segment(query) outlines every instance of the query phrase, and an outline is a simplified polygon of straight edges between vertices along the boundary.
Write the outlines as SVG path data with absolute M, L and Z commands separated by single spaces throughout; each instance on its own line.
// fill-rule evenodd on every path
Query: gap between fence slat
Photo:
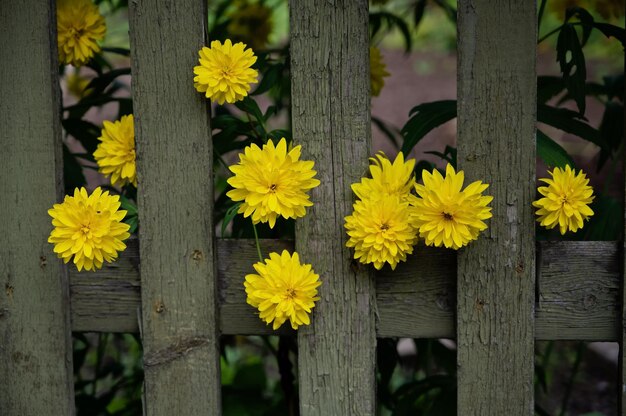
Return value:
M 218 319 L 216 301 L 216 274 L 214 269 L 213 212 L 213 160 L 207 99 L 196 92 L 193 85 L 193 67 L 198 63 L 198 50 L 205 44 L 206 2 L 199 0 L 181 0 L 173 1 L 143 0 L 130 2 L 130 28 L 133 101 L 137 152 L 139 231 L 140 238 L 143 356 L 145 379 L 145 411 L 147 415 L 217 415 L 221 414 Z
M 0 290 L 0 415 L 41 415 L 51 413 L 69 415 L 74 414 L 72 350 L 69 316 L 69 294 L 66 270 L 47 242 L 52 226 L 47 211 L 53 204 L 62 200 L 62 153 L 55 12 L 54 1 L 7 0 L 0 7 L 0 26 L 3 32 L 0 44 L 0 141 L 3 147 L 0 157 Z

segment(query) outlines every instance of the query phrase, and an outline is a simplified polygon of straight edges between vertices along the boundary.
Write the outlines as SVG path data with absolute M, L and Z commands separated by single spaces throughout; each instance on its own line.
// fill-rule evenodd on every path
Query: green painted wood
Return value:
M 538 249 L 537 296 L 535 309 L 536 323 L 535 340 L 550 340 L 618 341 L 621 335 L 620 323 L 621 305 L 621 242 L 540 242 Z M 395 271 L 385 270 L 376 273 L 376 294 L 378 318 L 377 337 L 442 338 L 455 338 L 456 272 L 456 254 L 448 250 L 419 247 L 406 263 L 400 264 Z M 138 312 L 141 296 L 141 283 L 137 269 L 139 256 L 137 240 L 133 238 L 116 263 L 108 264 L 95 273 L 77 273 L 70 268 L 72 324 L 72 330 L 78 332 L 138 332 Z M 241 277 L 253 271 L 252 265 L 258 258 L 253 240 L 217 240 L 220 332 L 226 334 L 270 335 L 276 333 L 258 319 L 253 308 L 246 304 Z M 261 250 L 265 253 L 294 249 L 292 242 L 276 240 L 261 240 Z M 281 333 L 292 333 L 287 329 Z
M 206 2 L 198 0 L 159 1 L 154 0 L 130 1 L 130 30 L 133 83 L 132 93 L 136 124 L 139 214 L 141 219 L 140 238 L 142 318 L 145 382 L 145 410 L 147 415 L 217 415 L 221 413 L 218 320 L 216 304 L 216 278 L 214 257 L 213 206 L 213 161 L 209 119 L 208 102 L 193 88 L 193 68 L 197 63 L 197 52 L 205 42 Z
M 465 171 L 468 182 L 480 179 L 491 184 L 487 192 L 495 197 L 492 203 L 494 215 L 482 237 L 460 252 L 458 258 L 457 315 L 458 415 L 534 415 L 534 397 L 533 390 L 535 266 L 534 214 L 531 205 L 535 195 L 536 23 L 536 2 L 473 0 L 459 0 L 458 7 L 458 166 Z
M 344 217 L 351 212 L 353 198 L 350 186 L 365 172 L 370 154 L 370 113 L 368 39 L 368 6 L 365 0 L 341 0 L 330 2 L 313 2 L 306 0 L 291 0 L 290 5 L 293 134 L 295 142 L 303 145 L 303 158 L 314 160 L 321 185 L 310 192 L 315 205 L 309 209 L 307 216 L 296 222 L 296 248 L 304 261 L 311 263 L 323 282 L 311 326 L 300 329 L 298 334 L 300 406 L 302 416 L 321 415 L 370 415 L 375 413 L 375 287 L 371 268 L 351 266 L 351 253 L 345 246 Z
M 0 141 L 4 148 L 0 155 L 0 295 L 0 415 L 41 415 L 53 413 L 66 415 L 74 413 L 68 285 L 66 271 L 46 240 L 52 228 L 47 210 L 62 199 L 62 156 L 56 36 L 56 24 L 53 1 L 10 0 L 0 3 L 0 98 Z

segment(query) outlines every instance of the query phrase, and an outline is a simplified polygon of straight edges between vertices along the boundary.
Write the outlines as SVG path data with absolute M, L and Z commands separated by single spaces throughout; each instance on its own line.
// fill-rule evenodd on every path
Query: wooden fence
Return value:
M 531 202 L 535 195 L 536 1 L 459 0 L 458 12 L 458 163 L 469 178 L 490 182 L 494 217 L 482 238 L 459 252 L 422 248 L 394 273 L 352 266 L 342 223 L 353 201 L 349 185 L 364 173 L 370 153 L 370 108 L 368 62 L 368 8 L 366 0 L 290 0 L 293 133 L 306 158 L 314 160 L 322 185 L 310 192 L 315 205 L 297 225 L 295 242 L 262 241 L 264 252 L 294 245 L 324 280 L 311 325 L 298 330 L 300 405 L 301 415 L 375 415 L 375 337 L 455 337 L 458 344 L 458 415 L 533 415 L 533 341 L 563 339 L 621 341 L 624 337 L 623 242 L 535 242 Z M 192 87 L 191 73 L 199 48 L 207 42 L 205 0 L 130 0 L 130 25 L 141 231 L 120 260 L 95 273 L 67 272 L 46 241 L 51 226 L 45 211 L 62 196 L 61 137 L 54 0 L 3 0 L 0 5 L 0 167 L 0 284 L 0 415 L 65 415 L 73 413 L 71 331 L 142 332 L 144 354 L 146 415 L 220 415 L 219 334 L 271 334 L 246 303 L 242 280 L 256 259 L 253 241 L 215 239 L 212 221 L 213 175 L 210 119 L 206 101 Z M 407 94 L 421 85 L 407 85 Z M 625 390 L 623 370 L 619 391 Z

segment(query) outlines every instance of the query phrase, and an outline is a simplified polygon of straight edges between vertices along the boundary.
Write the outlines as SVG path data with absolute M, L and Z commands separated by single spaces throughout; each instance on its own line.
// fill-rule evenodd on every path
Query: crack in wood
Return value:
M 209 339 L 205 337 L 192 337 L 179 340 L 178 342 L 155 352 L 144 356 L 144 367 L 153 367 L 167 364 L 184 356 L 196 349 L 209 345 Z

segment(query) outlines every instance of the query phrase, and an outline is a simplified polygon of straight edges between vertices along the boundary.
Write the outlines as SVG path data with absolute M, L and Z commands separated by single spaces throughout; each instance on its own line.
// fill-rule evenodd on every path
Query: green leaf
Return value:
M 606 23 L 594 22 L 593 26 L 604 34 L 607 38 L 614 37 L 621 43 L 623 47 L 626 47 L 626 30 L 623 28 Z
M 456 168 L 456 157 L 457 153 L 456 148 L 446 145 L 446 147 L 443 153 L 438 151 L 427 151 L 423 153 L 430 154 L 431 154 L 439 157 L 450 164 L 451 165 Z
M 624 73 L 620 73 L 615 75 L 608 75 L 603 77 L 604 89 L 607 96 L 607 101 L 617 97 L 620 101 L 624 102 Z
M 568 23 L 563 25 L 557 40 L 557 61 L 559 62 L 564 82 L 569 93 L 575 100 L 581 114 L 585 114 L 585 97 L 586 67 L 584 55 L 574 26 Z
M 292 140 L 292 136 L 290 131 L 283 129 L 276 129 L 267 133 L 268 140 L 269 139 L 274 139 L 272 140 L 278 141 L 283 138 L 285 138 L 288 142 Z
M 546 103 L 547 101 L 561 93 L 565 89 L 565 85 L 563 81 L 562 77 L 554 76 L 537 76 L 537 99 L 538 103 Z
M 537 154 L 549 168 L 558 167 L 563 168 L 567 165 L 573 168 L 575 167 L 573 161 L 566 151 L 557 143 L 537 128 L 536 137 L 537 143 Z
M 130 50 L 126 48 L 116 47 L 102 47 L 102 52 L 107 52 L 116 54 L 124 56 L 130 56 Z
M 602 150 L 597 165 L 597 171 L 600 171 L 604 164 L 613 154 L 619 147 L 623 140 L 624 136 L 624 108 L 623 104 L 614 101 L 610 101 L 605 104 L 605 109 L 599 130 L 601 139 L 609 145 L 611 151 Z
M 400 148 L 399 138 L 401 137 L 401 133 L 393 126 L 387 124 L 380 119 L 376 117 L 372 116 L 371 119 L 372 123 L 388 138 L 392 145 L 396 148 Z
M 598 146 L 602 149 L 610 150 L 608 144 L 600 137 L 599 131 L 580 119 L 584 119 L 581 115 L 573 111 L 567 109 L 554 107 L 543 104 L 539 104 L 537 108 L 537 120 L 541 122 L 566 132 L 573 134 Z
M 238 202 L 227 210 L 223 219 L 221 227 L 221 236 L 224 237 L 224 234 L 226 229 L 228 225 L 238 213 L 238 210 L 242 203 Z
M 595 214 L 590 218 L 589 222 L 584 225 L 583 232 L 585 232 L 585 240 L 598 241 L 611 241 L 619 239 L 623 225 L 623 214 L 621 205 L 615 198 L 602 194 L 596 196 L 596 200 L 590 205 Z
M 262 130 L 259 132 L 262 137 L 266 135 L 264 124 L 265 120 L 261 111 L 258 105 L 255 100 L 248 96 L 247 95 L 244 99 L 236 103 L 235 106 L 242 111 L 254 117 L 258 123 L 258 127 Z
M 427 1 L 425 0 L 417 0 L 414 5 L 413 15 L 414 19 L 414 26 L 417 28 L 423 17 Z
M 63 170 L 64 186 L 67 194 L 73 193 L 74 189 L 82 187 L 86 184 L 86 180 L 82 171 L 82 166 L 80 165 L 75 157 L 69 150 L 65 144 L 63 144 Z
M 445 100 L 421 104 L 413 108 L 410 113 L 410 118 L 401 131 L 404 140 L 401 151 L 407 156 L 413 148 L 427 133 L 446 122 L 451 120 L 457 116 L 457 111 L 456 100 Z
M 130 228 L 128 232 L 132 234 L 133 233 L 135 232 L 138 226 L 138 218 L 137 216 L 134 216 L 126 218 L 122 221 L 124 222 L 129 225 L 130 225 Z
M 272 87 L 277 84 L 277 82 L 282 74 L 284 70 L 284 64 L 276 64 L 274 65 L 268 65 L 268 68 L 265 72 L 260 82 L 255 90 L 251 95 L 259 95 L 264 93 L 268 91 Z
M 127 211 L 126 217 L 136 216 L 138 213 L 137 207 L 135 203 L 129 199 L 122 195 L 120 195 L 120 204 L 121 202 L 120 208 Z
M 449 19 L 456 24 L 457 22 L 457 11 L 454 7 L 449 4 L 447 0 L 434 0 L 435 5 L 436 4 L 444 10 L 448 16 Z
M 400 32 L 402 34 L 405 45 L 405 52 L 410 52 L 412 45 L 412 37 L 407 24 L 402 18 L 386 11 L 379 11 L 370 13 L 370 23 L 374 28 L 371 37 L 373 38 L 376 33 L 379 30 L 381 23 L 385 23 L 388 30 L 391 30 L 396 27 Z
M 73 118 L 69 118 L 62 120 L 62 125 L 66 133 L 78 140 L 89 154 L 93 154 L 99 143 L 98 138 L 101 134 L 101 129 L 92 123 L 81 119 Z
M 89 91 L 90 96 L 100 95 L 106 88 L 120 76 L 125 75 L 131 75 L 131 68 L 121 68 L 112 70 L 101 75 L 91 80 L 85 89 L 85 91 Z
M 579 7 L 573 7 L 566 10 L 565 22 L 569 21 L 569 19 L 573 17 L 577 17 L 580 21 L 582 25 L 583 36 L 582 41 L 582 47 L 586 44 L 589 38 L 591 31 L 593 27 L 594 20 L 592 16 L 586 9 Z

